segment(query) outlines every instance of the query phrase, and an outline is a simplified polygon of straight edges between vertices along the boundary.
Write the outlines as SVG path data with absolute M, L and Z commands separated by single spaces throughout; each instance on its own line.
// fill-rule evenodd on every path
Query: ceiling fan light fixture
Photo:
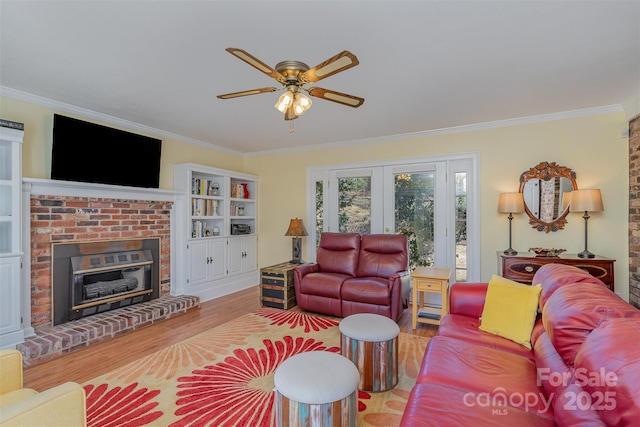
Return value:
M 274 107 L 282 113 L 285 113 L 289 108 L 293 102 L 294 100 L 294 95 L 291 91 L 286 91 L 285 93 L 281 95 Z

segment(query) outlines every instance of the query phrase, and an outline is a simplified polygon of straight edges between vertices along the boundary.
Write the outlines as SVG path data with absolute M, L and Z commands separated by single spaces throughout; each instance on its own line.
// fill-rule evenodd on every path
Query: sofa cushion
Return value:
M 357 272 L 357 277 L 378 277 L 387 278 L 396 273 L 408 270 L 408 249 L 406 236 L 402 234 L 364 234 L 362 237 Z
M 399 425 L 403 427 L 422 426 L 440 427 L 445 426 L 472 426 L 493 427 L 516 426 L 528 427 L 547 426 L 555 426 L 553 420 L 509 406 L 488 403 L 480 396 L 466 390 L 455 389 L 442 384 L 424 383 L 418 383 L 413 387 Z
M 480 320 L 465 316 L 453 314 L 444 316 L 438 328 L 438 335 L 459 339 L 469 342 L 509 352 L 533 359 L 534 355 L 532 351 L 523 346 L 505 338 L 479 330 Z
M 326 273 L 310 273 L 305 276 L 300 284 L 300 289 L 303 294 L 315 295 L 339 299 L 340 297 L 340 291 L 342 284 L 346 279 L 352 277 L 344 274 L 332 273 Z
M 541 284 L 542 290 L 540 300 L 540 308 L 544 307 L 549 297 L 559 288 L 570 283 L 590 283 L 607 287 L 604 283 L 587 272 L 574 266 L 559 264 L 546 264 L 537 270 L 533 278 L 533 284 Z
M 572 381 L 573 373 L 573 369 L 568 366 L 556 351 L 546 331 L 539 338 L 534 345 L 534 352 L 538 378 L 539 382 L 545 390 L 546 394 L 556 400 Z
M 324 232 L 322 234 L 316 257 L 316 263 L 319 265 L 320 271 L 327 273 L 336 273 L 348 275 L 352 277 L 356 276 L 361 239 L 360 234 L 356 233 L 340 233 Z
M 537 384 L 536 369 L 535 364 L 531 359 L 507 352 L 448 337 L 436 336 L 429 341 L 418 377 L 417 382 L 427 382 L 440 384 L 477 394 L 483 393 L 489 397 L 500 399 L 499 395 L 505 396 L 511 405 L 520 409 L 529 411 L 546 418 L 553 418 L 552 410 L 548 404 L 548 399 L 544 398 L 544 390 Z M 533 394 L 537 397 L 535 401 L 526 397 Z M 517 398 L 509 399 L 510 395 Z
M 544 326 L 554 347 L 567 364 L 572 366 L 577 352 L 582 345 L 586 337 L 605 320 L 610 318 L 631 317 L 640 317 L 640 311 L 634 308 L 604 286 L 586 282 L 579 283 L 569 283 L 557 289 L 549 298 L 542 311 L 542 318 Z
M 360 277 L 356 278 L 348 278 L 342 285 L 340 293 L 342 299 L 348 301 L 356 301 L 368 304 L 374 304 L 378 305 L 389 306 L 391 302 L 389 284 L 389 280 L 385 278 L 375 277 Z
M 578 352 L 575 359 L 576 381 L 592 400 L 602 419 L 606 424 L 619 426 L 636 425 L 640 419 L 640 343 L 638 339 L 640 335 L 640 318 L 614 318 L 603 321 L 600 326 L 591 332 Z
M 480 326 L 480 330 L 506 338 L 531 349 L 531 334 L 537 314 L 539 297 L 541 289 L 539 286 L 530 286 L 521 284 L 493 274 L 488 286 Z

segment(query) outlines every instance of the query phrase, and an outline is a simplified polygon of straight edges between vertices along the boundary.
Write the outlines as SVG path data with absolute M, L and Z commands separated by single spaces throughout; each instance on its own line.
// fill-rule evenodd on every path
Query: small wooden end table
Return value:
M 412 281 L 412 329 L 416 329 L 418 323 L 423 323 L 439 325 L 442 318 L 447 312 L 448 302 L 448 286 L 451 273 L 451 269 L 445 268 L 438 268 L 418 267 L 411 273 Z M 442 307 L 436 307 L 425 305 L 424 293 L 440 293 L 442 297 Z

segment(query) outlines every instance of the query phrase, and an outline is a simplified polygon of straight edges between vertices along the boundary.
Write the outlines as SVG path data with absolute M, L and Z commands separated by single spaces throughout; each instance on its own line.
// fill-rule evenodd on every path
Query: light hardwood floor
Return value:
M 24 370 L 24 383 L 26 387 L 42 391 L 67 381 L 82 383 L 154 352 L 164 347 L 184 340 L 204 331 L 250 312 L 260 307 L 259 287 L 257 286 L 223 297 L 202 303 L 199 309 L 189 310 L 186 314 L 180 315 L 68 354 Z M 402 314 L 398 323 L 402 332 L 432 337 L 436 332 L 437 327 L 420 323 L 415 331 L 411 331 L 411 312 L 408 308 Z

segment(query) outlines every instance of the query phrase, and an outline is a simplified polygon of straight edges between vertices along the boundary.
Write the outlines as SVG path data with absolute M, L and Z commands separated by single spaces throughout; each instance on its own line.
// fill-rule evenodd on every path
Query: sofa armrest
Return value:
M 0 426 L 77 426 L 82 427 L 86 426 L 86 407 L 84 390 L 78 383 L 67 382 L 2 408 L 0 412 Z
M 449 296 L 449 313 L 454 314 L 461 315 L 478 319 L 482 316 L 488 283 L 476 283 L 458 282 L 450 285 Z
M 6 349 L 4 350 L 0 350 L 0 395 L 21 389 L 23 386 L 23 375 L 22 356 L 19 351 L 11 349 Z
M 319 265 L 315 263 L 310 263 L 306 264 L 302 264 L 294 268 L 294 281 L 299 282 L 306 275 L 310 273 L 320 272 Z
M 405 271 L 398 274 L 400 278 L 401 290 L 401 297 L 402 307 L 406 309 L 409 305 L 409 301 L 411 292 L 411 277 L 409 271 Z

